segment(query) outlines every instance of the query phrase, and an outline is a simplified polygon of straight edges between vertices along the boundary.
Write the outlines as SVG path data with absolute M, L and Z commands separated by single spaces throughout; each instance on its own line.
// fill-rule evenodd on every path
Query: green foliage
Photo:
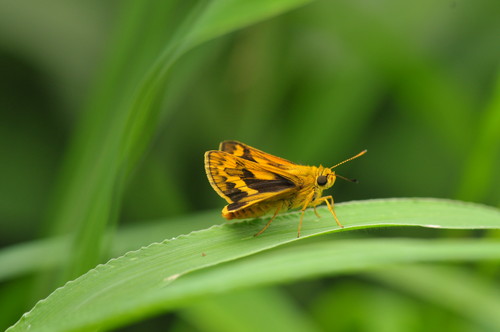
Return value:
M 296 229 L 290 221 L 297 218 L 297 213 L 281 215 L 276 222 L 282 227 L 274 227 L 259 237 L 252 236 L 267 222 L 263 217 L 255 223 L 242 222 L 214 226 L 140 249 L 98 266 L 76 280 L 70 282 L 34 307 L 11 331 L 23 331 L 29 327 L 42 331 L 56 331 L 109 328 L 159 311 L 172 310 L 204 295 L 213 295 L 237 289 L 295 281 L 319 276 L 384 268 L 393 264 L 429 261 L 456 261 L 500 259 L 500 243 L 493 241 L 462 239 L 458 240 L 362 239 L 316 242 L 270 250 L 288 243 L 302 241 L 295 236 Z M 447 201 L 425 200 L 382 200 L 352 203 L 339 206 L 338 213 L 346 222 L 345 229 L 392 225 L 403 226 L 420 226 L 438 228 L 500 228 L 500 211 L 491 208 Z M 318 219 L 310 210 L 306 217 L 303 232 L 305 238 L 340 230 L 331 220 Z M 489 320 L 491 315 L 478 315 L 480 322 L 500 328 L 500 319 Z M 500 308 L 497 301 L 490 313 L 495 312 Z M 321 208 L 323 214 L 329 210 Z
M 299 163 L 331 165 L 367 147 L 368 155 L 338 169 L 339 174 L 360 179 L 359 186 L 337 181 L 332 193 L 337 202 L 388 197 L 440 197 L 500 206 L 500 80 L 498 64 L 498 5 L 495 1 L 451 2 L 348 1 L 266 0 L 72 2 L 53 0 L 48 2 L 7 0 L 0 3 L 0 108 L 3 112 L 0 124 L 0 305 L 0 329 L 9 327 L 38 302 L 37 306 L 19 322 L 46 329 L 123 326 L 169 310 L 171 315 L 128 326 L 132 330 L 194 330 L 330 330 L 393 331 L 448 330 L 498 330 L 498 287 L 491 282 L 498 274 L 498 209 L 448 200 L 420 199 L 370 200 L 337 205 L 339 217 L 347 227 L 339 233 L 326 210 L 320 221 L 308 210 L 302 239 L 296 240 L 297 212 L 281 215 L 259 239 L 251 236 L 266 219 L 225 224 L 215 209 L 224 203 L 210 188 L 203 171 L 202 152 L 216 148 L 220 140 L 235 139 Z M 387 269 L 389 265 L 425 261 L 438 264 Z M 479 260 L 484 262 L 444 267 L 441 263 Z M 162 289 L 166 275 L 184 274 Z M 87 310 L 77 319 L 63 313 Z M 394 227 L 387 226 L 437 226 L 444 228 Z

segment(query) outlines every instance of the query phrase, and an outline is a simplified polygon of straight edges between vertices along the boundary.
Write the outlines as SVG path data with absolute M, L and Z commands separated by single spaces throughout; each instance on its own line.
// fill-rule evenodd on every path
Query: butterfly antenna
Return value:
M 353 183 L 357 183 L 360 182 L 356 179 L 352 179 L 342 176 L 338 174 L 335 175 L 335 176 L 343 180 Z
M 368 151 L 365 149 L 356 155 L 341 162 L 329 168 L 331 169 L 335 168 L 343 164 L 359 157 L 363 155 Z M 346 179 L 347 181 L 347 178 L 343 178 Z

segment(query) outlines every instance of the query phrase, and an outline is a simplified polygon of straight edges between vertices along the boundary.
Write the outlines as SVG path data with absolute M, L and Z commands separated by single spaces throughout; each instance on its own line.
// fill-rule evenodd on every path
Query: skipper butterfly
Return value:
M 312 166 L 298 165 L 282 158 L 271 155 L 242 143 L 235 141 L 225 141 L 220 144 L 219 150 L 207 151 L 205 155 L 205 168 L 208 179 L 213 189 L 229 203 L 222 209 L 222 216 L 228 220 L 258 217 L 274 212 L 270 220 L 255 236 L 262 234 L 281 211 L 300 208 L 302 212 L 300 218 L 297 237 L 300 237 L 304 211 L 309 207 L 313 207 L 316 215 L 320 217 L 316 210 L 317 206 L 324 201 L 339 227 L 343 228 L 335 213 L 333 196 L 322 196 L 322 191 L 333 186 L 337 177 L 352 182 L 358 182 L 336 174 L 332 169 L 342 164 L 365 154 L 367 149 L 329 168 Z

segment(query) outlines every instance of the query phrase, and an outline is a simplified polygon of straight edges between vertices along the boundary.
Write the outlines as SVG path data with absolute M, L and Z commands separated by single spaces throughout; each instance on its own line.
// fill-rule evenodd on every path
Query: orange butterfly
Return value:
M 302 212 L 298 228 L 298 238 L 300 234 L 304 212 L 307 207 L 313 207 L 317 216 L 316 206 L 324 202 L 340 227 L 343 227 L 336 216 L 334 208 L 334 201 L 332 196 L 322 196 L 323 190 L 332 187 L 337 177 L 353 182 L 357 182 L 336 174 L 332 169 L 342 164 L 365 154 L 366 150 L 330 168 L 298 165 L 282 158 L 271 155 L 242 143 L 235 141 L 225 141 L 220 144 L 219 150 L 207 151 L 205 155 L 205 169 L 210 183 L 216 192 L 229 203 L 222 209 L 222 216 L 227 219 L 240 219 L 261 216 L 273 211 L 273 215 L 266 225 L 255 236 L 262 234 L 269 226 L 279 212 L 291 209 L 300 208 Z

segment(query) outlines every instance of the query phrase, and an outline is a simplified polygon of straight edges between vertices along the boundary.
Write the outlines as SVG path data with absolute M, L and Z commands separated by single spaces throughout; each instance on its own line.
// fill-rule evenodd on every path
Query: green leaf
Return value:
M 500 293 L 495 282 L 490 280 L 485 280 L 482 275 L 479 279 L 476 273 L 472 273 L 462 268 L 453 267 L 417 266 L 393 268 L 370 272 L 370 277 L 391 285 L 390 287 L 400 289 L 414 297 L 421 298 L 430 302 L 439 304 L 440 306 L 478 323 L 494 331 L 500 329 Z
M 187 216 L 171 218 L 171 219 L 153 222 L 145 222 L 123 227 L 115 233 L 110 252 L 112 257 L 120 256 L 129 251 L 148 245 L 153 242 L 160 242 L 167 238 L 172 238 L 181 234 L 186 234 L 192 231 L 209 227 L 213 225 L 222 223 L 224 219 L 220 218 L 220 211 L 208 211 Z M 18 244 L 0 250 L 0 282 L 14 277 L 60 266 L 66 263 L 68 258 L 66 253 L 71 249 L 70 236 L 62 236 Z
M 499 69 L 496 79 L 496 84 L 492 93 L 491 99 L 488 103 L 486 108 L 480 115 L 479 130 L 477 132 L 477 137 L 472 149 L 468 153 L 466 164 L 463 171 L 461 183 L 457 194 L 457 198 L 473 201 L 478 201 L 485 198 L 491 186 L 491 181 L 498 169 L 498 157 L 500 148 L 500 71 Z M 492 197 L 499 197 L 498 185 L 494 192 Z M 496 202 L 500 207 L 500 201 L 496 201 Z
M 260 0 L 251 2 L 238 0 L 224 0 L 211 2 L 195 24 L 191 27 L 191 31 L 187 39 L 188 45 L 193 46 L 221 35 L 277 15 L 299 6 L 314 1 L 312 0 Z
M 218 225 L 143 248 L 98 266 L 79 278 L 56 290 L 46 299 L 41 301 L 14 326 L 11 331 L 25 330 L 29 327 L 41 331 L 52 331 L 115 327 L 163 311 L 179 307 L 200 296 L 254 286 L 288 282 L 320 276 L 379 268 L 394 264 L 427 261 L 458 261 L 500 258 L 500 243 L 489 240 L 416 240 L 408 239 L 340 240 L 288 246 L 279 249 L 269 250 L 281 245 L 328 233 L 370 227 L 399 226 L 418 226 L 436 228 L 473 229 L 500 229 L 500 211 L 486 206 L 435 199 L 387 199 L 339 204 L 336 212 L 346 228 L 338 229 L 325 207 L 318 210 L 324 217 L 318 220 L 313 211 L 307 211 L 304 220 L 303 237 L 299 239 L 295 236 L 299 213 L 295 212 L 279 216 L 267 231 L 256 239 L 253 235 L 267 222 L 266 218 Z
M 172 68 L 177 60 L 195 46 L 239 28 L 279 14 L 303 4 L 309 0 L 279 0 L 251 2 L 236 0 L 198 2 L 176 27 L 172 38 L 159 45 L 157 40 L 146 45 L 147 53 L 143 49 L 143 36 L 137 36 L 142 24 L 150 21 L 150 15 L 154 15 L 155 23 L 161 18 L 161 13 L 174 13 L 169 2 L 126 2 L 118 28 L 119 34 L 105 73 L 95 95 L 91 100 L 71 145 L 59 184 L 58 197 L 51 219 L 59 234 L 61 230 L 76 229 L 71 260 L 66 272 L 67 277 L 76 277 L 101 260 L 103 255 L 105 229 L 115 221 L 119 199 L 130 174 L 149 145 L 165 113 L 163 109 L 165 93 Z M 141 73 L 136 76 L 119 76 L 126 73 L 129 65 Z M 147 68 L 137 66 L 136 57 L 149 61 Z M 152 57 L 150 49 L 161 48 L 160 53 Z M 152 14 L 151 8 L 158 8 Z M 139 42 L 142 47 L 135 47 Z M 147 27 L 155 26 L 150 23 Z
M 187 308 L 180 310 L 179 315 L 193 326 L 197 327 L 199 331 L 213 332 L 254 331 L 287 331 L 294 332 L 319 331 L 315 324 L 308 316 L 293 300 L 290 295 L 275 287 L 268 287 L 261 289 L 253 289 L 223 294 L 198 301 Z

